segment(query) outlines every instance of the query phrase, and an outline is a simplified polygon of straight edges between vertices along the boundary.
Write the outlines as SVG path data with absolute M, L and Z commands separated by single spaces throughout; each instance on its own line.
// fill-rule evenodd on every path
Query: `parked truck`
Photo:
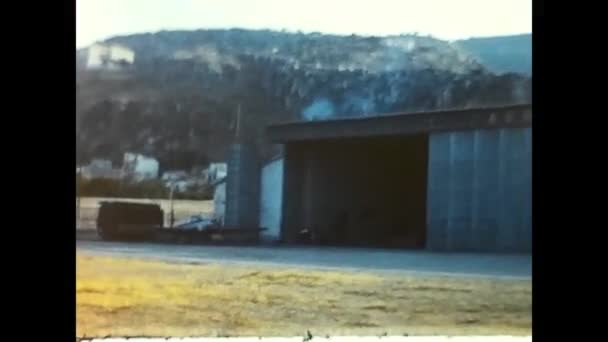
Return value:
M 107 241 L 124 240 L 146 240 L 153 239 L 157 230 L 163 226 L 164 213 L 159 205 L 138 203 L 120 202 L 101 202 L 97 219 L 97 232 L 100 238 Z
M 101 202 L 97 219 L 97 234 L 103 241 L 142 241 L 176 243 L 247 243 L 258 242 L 260 232 L 265 229 L 254 227 L 225 227 L 214 221 L 203 220 L 199 217 L 195 220 L 189 220 L 173 227 L 164 227 L 164 213 L 159 204 L 150 204 L 126 202 Z

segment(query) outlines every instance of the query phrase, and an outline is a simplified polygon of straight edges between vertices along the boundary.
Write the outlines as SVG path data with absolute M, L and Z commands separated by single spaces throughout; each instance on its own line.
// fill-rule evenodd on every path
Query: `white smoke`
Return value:
M 335 112 L 335 108 L 333 102 L 326 98 L 320 98 L 315 100 L 312 104 L 307 107 L 302 111 L 302 115 L 304 119 L 308 121 L 325 120 L 329 119 L 334 116 Z
M 370 96 L 360 96 L 352 95 L 348 96 L 342 104 L 342 112 L 351 116 L 364 116 L 376 113 L 376 105 L 374 99 Z

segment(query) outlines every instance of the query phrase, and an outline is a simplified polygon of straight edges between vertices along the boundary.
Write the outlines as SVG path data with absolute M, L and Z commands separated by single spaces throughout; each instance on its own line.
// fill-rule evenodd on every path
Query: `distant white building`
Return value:
M 282 207 L 283 181 L 284 160 L 282 154 L 268 161 L 263 167 L 261 173 L 260 211 L 259 226 L 267 229 L 261 233 L 262 240 L 270 242 L 278 241 L 280 236 L 280 231 Z
M 207 183 L 213 186 L 214 190 L 213 200 L 214 202 L 214 219 L 218 221 L 223 226 L 225 223 L 226 195 L 227 163 L 210 163 L 209 167 L 206 170 L 206 178 Z
M 171 183 L 165 183 L 165 185 L 169 188 L 173 187 L 176 191 L 181 192 L 185 192 L 191 184 L 191 182 L 187 180 L 178 180 Z
M 110 160 L 102 159 L 94 159 L 90 162 L 89 166 L 90 168 L 105 169 L 112 169 L 112 163 Z
M 226 178 L 225 176 L 219 179 L 218 179 L 211 183 L 214 188 L 214 194 L 213 198 L 214 206 L 214 219 L 218 221 L 222 226 L 225 224 L 225 219 L 226 197 Z
M 165 182 L 182 180 L 188 177 L 188 173 L 186 171 L 180 170 L 176 170 L 172 171 L 167 171 L 162 174 L 161 180 Z
M 111 160 L 99 159 L 93 159 L 89 164 L 80 168 L 80 173 L 83 178 L 88 179 L 101 178 L 116 179 L 120 179 L 122 175 L 121 169 L 113 169 Z
M 207 181 L 210 185 L 217 181 L 227 176 L 227 163 L 210 163 L 209 166 L 206 171 Z
M 104 44 L 99 43 L 91 45 L 87 50 L 86 69 L 92 69 L 119 70 L 134 63 L 135 53 L 127 47 L 116 44 Z
M 140 181 L 148 179 L 154 179 L 158 178 L 159 167 L 159 163 L 155 158 L 147 157 L 143 155 L 134 153 L 125 153 L 123 160 L 123 169 L 125 174 L 131 178 L 136 181 Z
M 182 170 L 175 170 L 171 171 L 167 171 L 163 173 L 161 179 L 164 184 L 167 188 L 173 188 L 181 192 L 185 191 L 190 183 L 189 180 L 189 176 L 187 172 Z

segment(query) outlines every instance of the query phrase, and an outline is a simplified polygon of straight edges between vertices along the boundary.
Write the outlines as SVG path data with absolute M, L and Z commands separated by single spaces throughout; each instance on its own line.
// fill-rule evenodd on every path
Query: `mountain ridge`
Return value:
M 240 124 L 245 138 L 257 144 L 263 156 L 272 154 L 272 147 L 264 140 L 263 129 L 270 123 L 298 120 L 320 120 L 339 117 L 381 115 L 386 113 L 531 102 L 531 76 L 514 73 L 495 73 L 460 45 L 424 36 L 410 35 L 374 37 L 292 33 L 267 30 L 237 30 L 170 31 L 113 37 L 101 43 L 124 45 L 135 52 L 134 63 L 121 71 L 86 70 L 86 49 L 76 52 L 81 56 L 77 72 L 77 151 L 80 162 L 99 156 L 119 160 L 121 153 L 129 150 L 151 155 L 159 159 L 162 168 L 187 168 L 213 160 L 225 160 L 227 148 L 234 136 L 235 114 L 239 105 L 243 113 Z

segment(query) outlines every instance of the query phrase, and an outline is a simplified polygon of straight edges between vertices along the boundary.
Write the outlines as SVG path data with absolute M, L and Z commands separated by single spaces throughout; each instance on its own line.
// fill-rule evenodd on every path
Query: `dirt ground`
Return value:
M 489 335 L 531 335 L 531 280 L 489 280 L 469 278 L 427 278 L 399 275 L 384 275 L 361 272 L 317 271 L 296 268 L 277 270 L 267 266 L 248 266 L 213 264 L 192 265 L 140 260 L 130 258 L 78 255 L 77 260 L 77 336 L 219 336 L 270 336 L 301 335 L 309 329 L 314 335 L 401 335 L 406 333 L 412 335 Z

